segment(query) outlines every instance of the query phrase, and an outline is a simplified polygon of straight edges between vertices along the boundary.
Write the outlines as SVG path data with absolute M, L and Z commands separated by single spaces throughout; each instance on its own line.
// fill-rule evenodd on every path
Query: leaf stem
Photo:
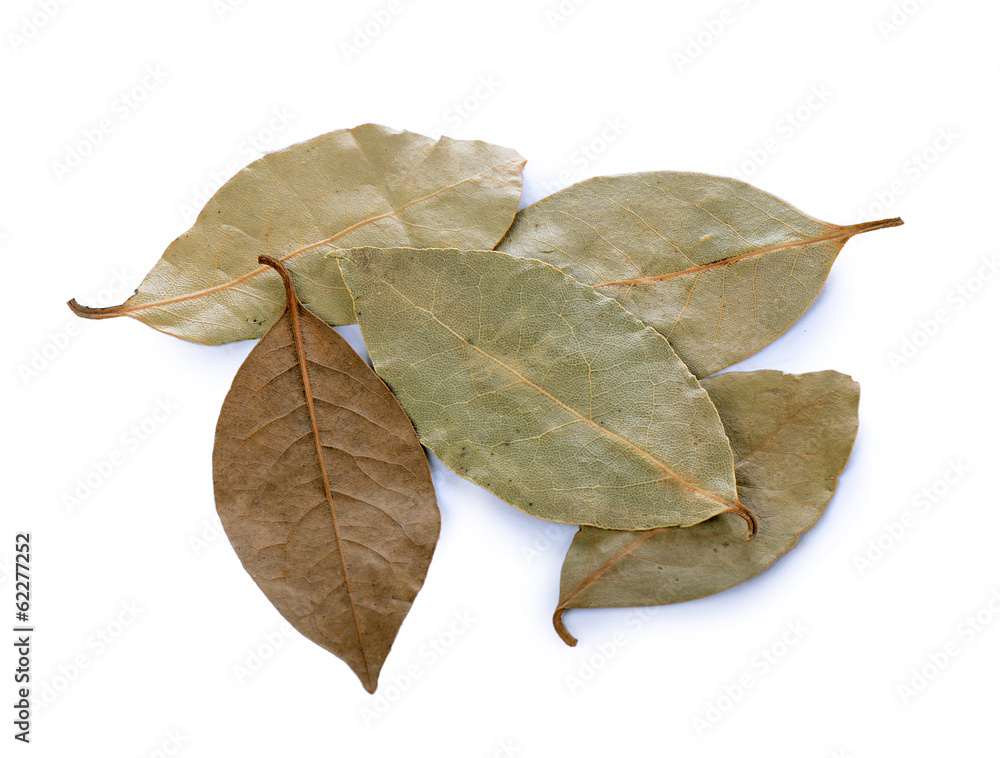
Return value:
M 747 531 L 742 538 L 745 541 L 750 541 L 754 539 L 758 532 L 758 523 L 755 515 L 740 502 L 739 508 L 733 508 L 730 512 L 734 513 L 743 519 L 747 525 Z
M 553 618 L 553 623 L 555 630 L 560 637 L 568 646 L 572 647 L 576 646 L 578 641 L 566 628 L 563 623 L 562 616 L 566 609 L 561 606 L 556 609 Z
M 899 217 L 866 222 L 844 227 L 849 236 L 885 228 L 889 228 L 904 225 L 904 221 Z
M 112 318 L 123 315 L 123 305 L 109 307 L 99 308 L 84 306 L 79 304 L 74 297 L 66 303 L 74 314 L 82 318 L 93 319 L 101 319 Z
M 261 254 L 258 258 L 258 263 L 273 268 L 280 276 L 284 285 L 286 296 L 286 306 L 290 311 L 293 310 L 293 304 L 298 302 L 294 289 L 290 274 L 286 266 L 279 260 L 271 256 Z M 297 311 L 292 317 L 294 327 L 298 327 L 298 315 Z M 300 333 L 295 328 L 295 334 Z

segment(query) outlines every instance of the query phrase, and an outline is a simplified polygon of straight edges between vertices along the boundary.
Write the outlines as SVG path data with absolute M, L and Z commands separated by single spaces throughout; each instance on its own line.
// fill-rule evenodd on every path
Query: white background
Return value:
M 3 119 L 0 242 L 5 306 L 0 628 L 12 637 L 14 532 L 33 532 L 34 694 L 32 745 L 13 744 L 13 641 L 1 642 L 2 755 L 198 756 L 339 755 L 548 756 L 566 754 L 873 756 L 995 753 L 1000 624 L 989 604 L 999 588 L 995 378 L 999 284 L 982 262 L 996 257 L 999 5 L 985 0 L 942 2 L 773 0 L 691 3 L 407 0 L 353 3 L 184 0 L 167 4 L 7 0 L 0 19 Z M 568 649 L 550 628 L 560 564 L 573 530 L 529 518 L 435 464 L 444 530 L 429 574 L 371 698 L 343 663 L 296 633 L 282 632 L 282 620 L 244 571 L 215 520 L 210 455 L 218 408 L 250 343 L 208 348 L 166 336 L 128 319 L 83 322 L 72 317 L 64 301 L 113 304 L 123 300 L 202 203 L 196 197 L 265 151 L 366 121 L 513 146 L 526 157 L 526 202 L 590 175 L 679 168 L 742 177 L 825 220 L 842 224 L 900 214 L 906 226 L 859 237 L 847 245 L 817 303 L 786 335 L 739 367 L 844 371 L 862 385 L 861 429 L 851 460 L 825 515 L 794 551 L 753 581 L 710 598 L 643 614 L 623 609 L 566 614 L 580 646 Z M 73 508 L 65 500 L 116 451 L 124 460 Z M 58 168 L 105 117 L 113 127 L 68 174 Z M 917 694 L 904 698 L 899 689 L 922 667 L 935 676 Z M 950 642 L 960 652 L 941 668 L 931 658 Z M 157 428 L 137 445 L 128 430 L 144 423 Z M 937 486 L 938 497 L 924 510 L 920 491 Z M 176 408 L 152 422 L 158 400 Z M 949 484 L 942 479 L 951 465 L 966 472 Z M 138 87 L 134 109 L 119 98 Z

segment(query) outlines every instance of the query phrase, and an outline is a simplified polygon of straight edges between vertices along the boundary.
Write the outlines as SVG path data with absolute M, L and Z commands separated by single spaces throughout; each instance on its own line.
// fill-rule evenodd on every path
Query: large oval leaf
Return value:
M 741 523 L 725 514 L 686 529 L 669 528 L 625 533 L 583 527 L 575 536 L 563 565 L 559 602 L 554 618 L 556 629 L 568 645 L 577 643 L 562 624 L 562 613 L 569 608 L 654 605 L 679 602 L 709 595 L 756 575 L 796 544 L 799 535 L 816 522 L 836 488 L 836 478 L 846 464 L 858 427 L 859 386 L 847 376 L 830 370 L 796 376 L 773 371 L 724 373 L 701 381 L 718 409 L 734 451 L 740 500 L 755 513 L 760 523 L 758 535 L 751 543 L 739 539 Z
M 819 292 L 833 262 L 846 241 L 854 234 L 903 223 L 898 218 L 844 227 L 812 219 L 776 197 L 737 180 L 695 173 L 651 172 L 590 179 L 553 194 L 521 211 L 499 248 L 511 254 L 544 260 L 616 301 L 665 336 L 696 377 L 701 377 L 738 361 L 774 340 L 807 309 Z
M 94 319 L 130 315 L 155 328 L 186 339 L 211 344 L 260 337 L 282 312 L 285 300 L 279 281 L 256 261 L 262 253 L 283 260 L 294 272 L 300 299 L 318 316 L 332 325 L 353 322 L 350 300 L 336 265 L 323 256 L 331 247 L 386 246 L 492 248 L 510 226 L 520 198 L 522 158 L 512 150 L 481 142 L 429 138 L 370 124 L 347 130 L 338 130 L 269 154 L 237 173 L 209 200 L 191 229 L 171 244 L 131 298 L 113 308 L 88 308 L 69 301 L 77 315 Z
M 414 423 L 421 441 L 451 468 L 527 512 L 546 519 L 618 529 L 640 529 L 669 524 L 692 525 L 721 512 L 739 512 L 752 524 L 752 518 L 737 500 L 731 451 L 717 413 L 709 398 L 664 339 L 613 302 L 548 265 L 495 252 L 443 250 L 356 249 L 340 258 L 341 270 L 352 293 L 358 322 L 377 371 L 393 390 Z
M 247 571 L 285 618 L 305 635 L 347 662 L 369 692 L 374 692 L 380 670 L 398 630 L 423 582 L 439 533 L 440 520 L 425 455 L 407 417 L 387 388 L 335 330 L 297 304 L 285 272 L 289 307 L 244 361 L 226 398 L 218 423 L 213 460 L 216 504 L 223 526 Z

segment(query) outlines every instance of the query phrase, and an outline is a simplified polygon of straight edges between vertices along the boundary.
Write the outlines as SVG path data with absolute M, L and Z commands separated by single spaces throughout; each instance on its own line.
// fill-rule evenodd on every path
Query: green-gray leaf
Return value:
M 695 524 L 721 512 L 739 512 L 753 528 L 753 519 L 737 499 L 731 450 L 713 403 L 664 339 L 618 305 L 544 263 L 487 251 L 354 249 L 340 257 L 341 271 L 354 298 L 357 319 L 377 371 L 392 389 L 414 423 L 421 441 L 451 468 L 527 512 L 546 519 L 618 529 Z
M 435 140 L 370 124 L 326 134 L 269 154 L 237 173 L 209 200 L 193 227 L 170 245 L 131 299 L 113 308 L 90 308 L 69 302 L 75 313 L 91 319 L 127 315 L 182 338 L 210 344 L 261 337 L 284 310 L 284 295 L 279 276 L 256 260 L 262 253 L 281 259 L 291 269 L 301 301 L 314 313 L 332 325 L 353 322 L 350 300 L 335 262 L 324 258 L 329 249 L 360 246 L 465 247 L 492 248 L 510 226 L 520 197 L 522 158 L 513 150 L 477 141 Z
M 589 179 L 554 194 L 522 210 L 498 248 L 515 255 L 544 260 L 623 305 L 641 320 L 664 335 L 696 376 L 701 377 L 737 362 L 775 339 L 807 309 L 819 292 L 833 262 L 846 241 L 854 234 L 903 223 L 899 218 L 849 226 L 832 225 L 807 216 L 781 200 L 738 180 L 686 172 L 650 172 Z
M 701 381 L 719 410 L 736 459 L 737 484 L 741 501 L 756 514 L 760 524 L 757 538 L 751 542 L 740 540 L 741 523 L 727 514 L 686 529 L 669 528 L 625 533 L 584 527 L 576 534 L 563 564 L 559 603 L 554 616 L 555 629 L 569 645 L 577 643 L 562 624 L 562 613 L 571 608 L 655 605 L 679 602 L 709 595 L 756 575 L 796 544 L 799 535 L 816 522 L 836 488 L 836 478 L 846 463 L 857 431 L 859 386 L 847 376 L 830 370 L 796 376 L 773 371 L 724 373 Z

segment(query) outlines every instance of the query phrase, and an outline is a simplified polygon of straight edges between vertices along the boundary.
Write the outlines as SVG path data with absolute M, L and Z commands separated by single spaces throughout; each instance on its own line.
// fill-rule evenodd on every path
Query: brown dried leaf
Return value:
M 440 520 L 425 454 L 406 415 L 389 390 L 336 331 L 299 304 L 287 272 L 275 259 L 262 256 L 260 261 L 277 268 L 285 283 L 287 308 L 243 363 L 225 400 L 218 423 L 213 460 L 216 504 L 225 530 L 246 569 L 283 616 L 302 633 L 348 663 L 370 693 L 376 689 L 379 672 L 401 624 L 423 582 L 439 534 Z

